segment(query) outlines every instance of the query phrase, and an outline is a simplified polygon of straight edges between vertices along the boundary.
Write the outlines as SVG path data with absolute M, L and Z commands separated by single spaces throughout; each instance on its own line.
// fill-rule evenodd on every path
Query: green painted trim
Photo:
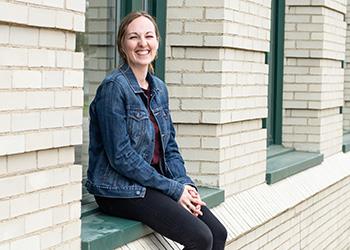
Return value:
M 159 45 L 157 58 L 154 64 L 155 71 L 155 75 L 156 75 L 161 79 L 164 81 L 165 77 L 165 54 L 166 28 L 167 4 L 167 0 L 158 1 L 154 0 L 151 2 L 153 2 L 151 6 L 152 14 L 156 19 L 157 24 L 159 29 L 161 39 Z
M 94 201 L 93 202 L 86 204 L 82 205 L 81 212 L 81 217 L 85 217 L 95 213 L 99 212 L 99 209 L 97 204 L 94 199 Z
M 267 118 L 262 118 L 262 128 L 265 129 L 267 128 Z
M 100 213 L 98 213 L 82 218 L 82 250 L 112 250 L 123 245 L 142 237 L 152 232 L 152 230 L 141 222 L 115 217 L 110 216 Z
M 133 11 L 139 11 L 143 10 L 143 0 L 121 0 L 121 19 L 127 15 L 129 13 Z
M 269 145 L 267 149 L 267 157 L 268 159 L 274 157 L 288 153 L 294 151 L 294 149 L 292 148 L 286 148 L 281 145 Z
M 344 153 L 346 153 L 350 151 L 350 134 L 344 134 L 343 137 L 343 144 L 342 149 Z
M 267 169 L 266 178 L 267 184 L 272 184 L 278 181 L 310 168 L 320 164 L 323 160 L 323 155 L 318 153 L 305 152 L 301 151 L 293 151 L 287 153 L 270 158 L 267 161 Z
M 283 97 L 284 51 L 284 37 L 285 15 L 285 0 L 272 0 L 271 19 L 271 37 L 269 58 L 269 75 L 268 98 L 268 118 L 267 122 L 268 140 L 268 145 L 275 144 L 282 144 L 282 119 L 283 115 L 282 110 Z
M 138 239 L 153 232 L 151 229 L 140 222 L 106 215 L 99 212 L 96 203 L 90 203 L 82 206 L 82 232 L 81 236 L 82 242 L 82 250 L 111 250 Z M 198 190 L 201 195 L 202 200 L 206 203 L 208 207 L 215 207 L 224 201 L 224 191 L 216 188 L 203 187 L 199 187 Z

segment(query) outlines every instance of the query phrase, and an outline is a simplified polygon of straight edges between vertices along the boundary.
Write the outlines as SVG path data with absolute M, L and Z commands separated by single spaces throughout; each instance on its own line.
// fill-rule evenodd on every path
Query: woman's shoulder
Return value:
M 122 90 L 126 84 L 125 80 L 119 69 L 116 69 L 112 71 L 107 75 L 105 77 L 102 81 L 100 85 L 98 86 L 95 97 L 98 99 L 102 96 L 108 96 L 112 95 L 121 94 Z
M 120 84 L 122 85 L 126 83 L 126 80 L 122 73 L 120 69 L 115 69 L 112 71 L 107 75 L 106 76 L 102 82 L 102 84 Z

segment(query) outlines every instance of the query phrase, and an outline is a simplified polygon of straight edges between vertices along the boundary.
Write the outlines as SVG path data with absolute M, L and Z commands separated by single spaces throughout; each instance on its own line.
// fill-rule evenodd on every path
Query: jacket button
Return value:
M 136 191 L 136 195 L 140 195 L 141 192 L 140 191 Z

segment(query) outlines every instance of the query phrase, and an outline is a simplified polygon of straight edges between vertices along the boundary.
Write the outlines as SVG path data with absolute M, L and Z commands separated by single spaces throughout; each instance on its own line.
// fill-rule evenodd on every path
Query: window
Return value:
M 283 101 L 283 81 L 284 59 L 284 46 L 285 0 L 272 0 L 271 19 L 271 31 L 270 52 L 268 57 L 269 69 L 268 103 L 268 117 L 265 124 L 267 131 L 267 143 L 268 149 L 266 179 L 267 183 L 271 184 L 292 175 L 319 164 L 323 161 L 323 155 L 318 153 L 305 152 L 297 151 L 292 148 L 285 148 L 282 144 L 282 127 L 283 109 L 282 105 Z

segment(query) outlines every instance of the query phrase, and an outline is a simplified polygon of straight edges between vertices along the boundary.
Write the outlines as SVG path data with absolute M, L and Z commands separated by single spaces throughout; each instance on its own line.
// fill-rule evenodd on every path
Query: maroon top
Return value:
M 151 164 L 154 165 L 158 166 L 162 155 L 161 144 L 160 137 L 160 133 L 158 125 L 155 119 L 153 114 L 150 109 L 150 105 L 151 91 L 149 87 L 146 91 L 146 89 L 142 89 L 147 97 L 147 107 L 149 114 L 151 120 L 154 128 L 155 134 L 155 145 L 152 159 Z

